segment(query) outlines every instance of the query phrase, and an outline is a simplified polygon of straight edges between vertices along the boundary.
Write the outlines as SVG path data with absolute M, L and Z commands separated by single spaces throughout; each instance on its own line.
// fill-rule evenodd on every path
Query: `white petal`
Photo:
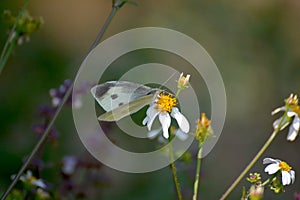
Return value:
M 32 177 L 32 173 L 29 169 L 26 174 L 26 178 L 28 178 L 28 179 Z
M 33 185 L 40 187 L 45 189 L 46 187 L 46 185 L 42 180 L 38 179 L 39 180 L 35 180 L 31 182 Z
M 167 140 L 169 137 L 169 135 L 168 130 L 170 126 L 171 122 L 171 118 L 169 114 L 167 112 L 163 112 L 159 114 L 159 119 L 163 129 L 163 135 Z
M 282 125 L 280 129 L 281 130 L 282 130 L 289 125 L 289 122 L 285 116 L 284 118 L 281 124 L 282 124 Z M 274 121 L 273 126 L 274 129 L 278 128 L 278 126 L 282 119 L 282 117 L 280 117 L 280 118 Z
M 292 183 L 293 184 L 295 180 L 295 171 L 294 170 L 290 170 L 290 173 L 289 171 Z
M 183 132 L 188 133 L 190 128 L 188 120 L 185 117 L 185 116 L 180 113 L 178 108 L 177 107 L 173 107 L 172 109 L 171 116 L 176 119 L 177 122 L 180 128 Z
M 155 129 L 157 130 L 153 130 L 149 132 L 148 131 L 147 137 L 151 139 L 155 138 L 160 132 L 162 129 Z
M 264 171 L 268 173 L 269 175 L 272 174 L 276 173 L 279 169 L 280 170 L 279 164 L 277 163 L 272 163 L 274 164 L 269 164 L 265 169 Z
M 289 129 L 288 135 L 287 138 L 288 141 L 294 141 L 296 138 L 298 134 L 300 126 L 300 120 L 298 116 L 295 116 L 295 117 Z
M 294 141 L 296 138 L 298 134 L 298 130 L 296 130 L 292 127 L 294 126 L 290 126 L 289 131 L 287 136 L 287 140 L 290 141 Z
M 179 139 L 183 141 L 187 139 L 188 138 L 188 134 L 184 132 L 180 129 L 176 129 L 178 130 L 175 130 L 175 134 Z
M 291 183 L 291 179 L 290 174 L 286 171 L 282 171 L 282 184 L 285 185 L 289 185 Z
M 293 126 L 295 130 L 299 131 L 300 125 L 300 120 L 298 116 L 295 116 L 294 121 L 293 119 L 292 126 Z
M 282 162 L 280 160 L 271 158 L 266 158 L 263 160 L 263 164 L 277 163 Z
M 273 126 L 274 129 L 277 129 L 280 122 L 282 118 L 281 116 L 280 118 L 274 121 Z
M 288 117 L 292 117 L 297 115 L 298 114 L 292 111 L 288 111 L 287 114 Z
M 154 121 L 154 120 L 159 113 L 159 111 L 154 108 L 154 104 L 153 106 L 150 106 L 147 111 L 148 121 L 147 125 L 149 132 L 151 129 L 152 125 Z
M 147 116 L 143 119 L 142 124 L 145 125 L 146 125 L 149 119 L 149 117 Z
M 286 107 L 284 106 L 282 107 L 280 107 L 274 110 L 274 112 L 273 110 L 271 114 L 273 115 L 276 114 L 281 111 L 285 111 L 286 109 Z

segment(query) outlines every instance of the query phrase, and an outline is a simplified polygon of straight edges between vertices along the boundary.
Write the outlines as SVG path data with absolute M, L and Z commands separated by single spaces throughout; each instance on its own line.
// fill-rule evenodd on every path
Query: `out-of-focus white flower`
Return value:
M 282 185 L 288 185 L 295 182 L 295 171 L 285 162 L 278 159 L 266 158 L 263 160 L 263 164 L 268 164 L 265 169 L 264 171 L 268 173 L 269 175 L 277 173 L 279 171 L 281 171 L 282 183 Z
M 44 183 L 42 179 L 38 179 L 32 175 L 32 173 L 29 169 L 26 174 L 21 176 L 20 179 L 22 181 L 25 183 L 35 186 L 45 189 L 46 188 L 46 184 Z
M 294 141 L 296 138 L 298 134 L 300 127 L 300 107 L 298 104 L 298 99 L 297 95 L 295 95 L 291 94 L 290 97 L 285 100 L 286 104 L 285 106 L 280 107 L 276 109 L 272 112 L 272 115 L 276 114 L 281 111 L 284 111 L 285 113 L 283 116 L 276 120 L 273 124 L 274 129 L 277 129 L 280 125 L 280 130 L 282 130 L 289 125 L 290 125 L 289 131 L 287 136 L 287 140 L 290 141 Z
M 41 198 L 41 200 L 44 199 L 49 199 L 50 197 L 49 193 L 44 190 L 40 188 L 38 188 L 36 192 L 36 193 L 40 200 Z
M 72 175 L 74 173 L 76 166 L 78 162 L 77 158 L 73 156 L 67 156 L 63 158 L 62 163 L 62 169 L 61 167 L 62 173 L 63 173 L 67 175 Z

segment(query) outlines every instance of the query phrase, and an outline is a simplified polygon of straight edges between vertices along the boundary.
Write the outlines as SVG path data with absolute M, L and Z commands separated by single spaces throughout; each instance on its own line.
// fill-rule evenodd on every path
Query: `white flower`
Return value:
M 42 179 L 38 179 L 32 175 L 32 173 L 29 169 L 26 174 L 21 176 L 20 179 L 22 181 L 26 183 L 28 183 L 34 186 L 36 186 L 44 189 L 46 188 L 46 184 L 44 183 Z
M 144 118 L 143 123 L 143 125 L 147 125 L 149 132 L 147 137 L 151 138 L 155 137 L 162 129 L 163 133 L 163 137 L 167 139 L 169 138 L 169 132 L 168 130 L 170 126 L 171 122 L 171 118 L 169 114 L 170 112 L 172 117 L 176 119 L 177 122 L 180 129 L 175 131 L 175 135 L 177 133 L 179 138 L 181 139 L 185 139 L 186 137 L 184 138 L 183 134 L 187 134 L 189 131 L 189 123 L 185 116 L 181 114 L 179 110 L 175 105 L 177 104 L 176 100 L 177 99 L 172 97 L 172 95 L 166 95 L 162 93 L 161 93 L 156 100 L 155 103 L 151 104 L 146 113 L 148 115 Z M 155 130 L 151 131 L 152 125 L 154 121 L 154 120 L 158 115 L 159 119 L 159 120 L 163 128 Z
M 268 164 L 265 169 L 264 171 L 268 173 L 269 175 L 274 174 L 280 170 L 281 172 L 282 180 L 282 184 L 285 185 L 289 185 L 290 183 L 294 183 L 295 179 L 295 172 L 287 163 L 277 159 L 267 158 L 266 157 L 263 161 L 263 164 Z
M 279 125 L 281 126 L 280 129 L 281 131 L 291 123 L 287 137 L 287 140 L 290 141 L 294 141 L 296 138 L 298 134 L 300 127 L 300 117 L 299 119 L 300 108 L 298 104 L 298 97 L 295 95 L 291 94 L 289 98 L 286 99 L 286 106 L 281 107 L 276 109 L 272 112 L 272 115 L 276 114 L 281 111 L 287 112 L 285 113 L 287 114 L 283 116 L 276 120 L 275 121 L 273 124 L 274 129 L 277 129 Z M 292 120 L 292 124 L 291 122 Z

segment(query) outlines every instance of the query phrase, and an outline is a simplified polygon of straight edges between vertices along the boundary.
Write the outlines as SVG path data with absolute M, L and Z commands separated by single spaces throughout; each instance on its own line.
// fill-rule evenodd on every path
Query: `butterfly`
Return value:
M 138 111 L 145 106 L 153 102 L 157 96 L 161 91 L 160 89 L 156 88 L 151 88 L 147 86 L 141 84 L 125 81 L 110 81 L 99 85 L 94 86 L 91 90 L 92 95 L 99 104 L 106 112 L 98 117 L 98 121 L 109 121 L 107 122 L 117 121 L 125 117 Z

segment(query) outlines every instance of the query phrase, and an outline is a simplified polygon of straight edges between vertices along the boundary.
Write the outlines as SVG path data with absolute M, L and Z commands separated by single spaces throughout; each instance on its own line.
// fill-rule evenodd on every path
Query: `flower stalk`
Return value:
M 174 155 L 172 146 L 172 142 L 170 142 L 169 145 L 170 156 L 171 166 L 173 177 L 174 182 L 177 193 L 178 199 L 180 200 L 184 199 L 182 197 L 182 195 L 178 179 L 177 172 L 174 159 Z
M 201 166 L 202 150 L 203 144 L 212 136 L 213 132 L 213 131 L 210 124 L 211 124 L 211 120 L 210 120 L 207 118 L 205 113 L 202 113 L 201 115 L 201 119 L 199 119 L 195 122 L 197 122 L 195 137 L 196 140 L 198 140 L 198 152 L 197 157 L 196 172 L 195 176 L 194 187 L 193 200 L 197 200 L 198 190 L 199 186 L 200 172 Z
M 280 126 L 279 127 L 275 129 L 269 138 L 260 150 L 252 160 L 241 173 L 238 177 L 227 190 L 220 199 L 221 200 L 225 200 L 229 195 L 242 179 L 248 172 L 258 160 L 270 145 L 277 135 L 280 129 Z
M 229 195 L 242 179 L 248 172 L 258 160 L 270 145 L 277 135 L 279 131 L 283 130 L 290 123 L 291 119 L 292 118 L 288 116 L 291 111 L 290 107 L 294 108 L 296 106 L 298 109 L 298 97 L 295 95 L 291 94 L 289 98 L 285 99 L 285 107 L 283 107 L 279 108 L 272 112 L 272 114 L 275 114 L 280 111 L 284 111 L 283 117 L 282 117 L 275 121 L 273 125 L 274 129 L 274 130 L 270 137 L 252 160 L 241 173 L 238 177 L 227 190 L 222 196 L 220 199 L 225 200 Z M 295 116 L 296 120 L 298 117 L 298 113 L 295 113 L 291 116 Z M 294 131 L 294 130 L 291 132 L 296 132 L 297 135 L 298 131 L 298 130 Z
M 199 142 L 197 158 L 197 162 L 196 171 L 194 185 L 194 189 L 193 200 L 197 200 L 198 190 L 199 184 L 201 163 L 202 151 L 202 144 L 203 143 Z

